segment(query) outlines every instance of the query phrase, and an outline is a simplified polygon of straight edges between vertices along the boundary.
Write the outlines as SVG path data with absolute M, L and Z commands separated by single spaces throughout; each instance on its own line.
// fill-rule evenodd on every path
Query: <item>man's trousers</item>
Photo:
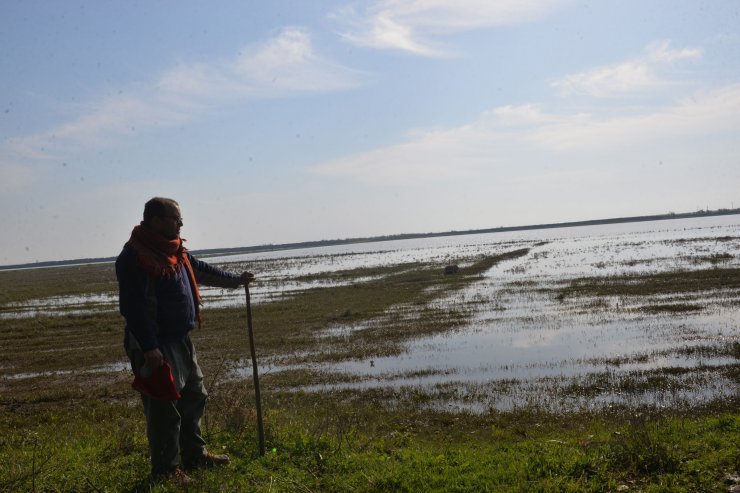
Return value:
M 203 385 L 203 375 L 197 361 L 194 347 L 189 336 L 185 336 L 181 341 L 162 345 L 159 348 L 165 359 L 171 366 L 176 388 L 183 395 L 179 400 L 173 401 L 158 400 L 146 395 L 141 394 L 147 426 L 147 434 L 151 458 L 152 474 L 163 474 L 186 462 L 196 459 L 205 452 L 205 442 L 201 435 L 200 424 L 208 395 Z M 127 351 L 134 372 L 140 372 L 144 362 L 143 353 L 134 337 L 130 336 Z

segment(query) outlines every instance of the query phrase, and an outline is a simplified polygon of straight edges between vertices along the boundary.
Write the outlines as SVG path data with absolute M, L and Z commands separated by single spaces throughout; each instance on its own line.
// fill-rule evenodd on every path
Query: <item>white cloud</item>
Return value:
M 436 37 L 456 32 L 520 24 L 541 18 L 569 0 L 429 0 L 425 1 L 411 0 L 377 0 L 368 7 L 360 8 L 346 7 L 334 13 L 331 17 L 343 26 L 342 37 L 355 44 L 380 49 L 393 49 L 424 56 L 445 56 L 450 54 L 448 50 L 438 45 L 435 40 Z
M 212 107 L 242 102 L 258 98 L 277 97 L 299 93 L 316 93 L 342 90 L 357 86 L 359 78 L 358 73 L 324 59 L 315 53 L 310 36 L 300 29 L 288 28 L 261 45 L 246 47 L 239 56 L 227 61 L 184 64 L 167 71 L 150 84 L 139 84 L 128 92 L 100 101 L 89 103 L 87 113 L 40 134 L 8 139 L 8 143 L 16 154 L 27 159 L 52 158 L 63 150 L 100 147 L 133 132 L 159 127 L 167 127 L 190 121 L 207 113 Z
M 350 42 L 362 46 L 366 46 L 379 49 L 394 49 L 425 56 L 446 56 L 449 54 L 444 49 L 432 46 L 431 42 L 419 38 L 413 27 L 393 18 L 392 14 L 385 12 L 378 12 L 369 19 L 358 20 L 354 11 L 346 10 L 341 14 L 344 23 L 351 24 L 350 30 L 343 32 L 342 36 Z
M 527 104 L 526 105 L 514 106 L 510 105 L 497 108 L 483 115 L 487 118 L 496 118 L 502 126 L 511 127 L 550 123 L 558 119 L 545 113 L 539 105 Z
M 702 50 L 698 48 L 671 49 L 669 41 L 660 41 L 647 46 L 643 55 L 635 59 L 616 64 L 603 66 L 579 73 L 568 75 L 552 83 L 552 87 L 558 90 L 562 95 L 581 94 L 596 97 L 608 97 L 661 88 L 672 83 L 660 77 L 660 70 L 679 61 L 697 59 L 702 56 Z
M 368 183 L 398 185 L 413 185 L 447 181 L 468 177 L 480 166 L 493 166 L 503 164 L 500 160 L 504 150 L 511 144 L 507 141 L 512 132 L 501 122 L 501 118 L 494 111 L 485 113 L 478 121 L 457 128 L 410 132 L 408 141 L 400 144 L 342 158 L 313 167 L 311 171 L 322 175 L 346 177 Z
M 247 49 L 234 63 L 233 70 L 238 79 L 249 81 L 248 86 L 252 89 L 273 94 L 295 92 L 323 92 L 341 90 L 356 86 L 358 79 L 358 73 L 333 63 L 318 56 L 314 51 L 309 35 L 300 29 L 286 29 L 281 35 L 258 49 Z
M 656 151 L 680 144 L 691 145 L 692 139 L 717 138 L 719 142 L 731 141 L 726 137 L 740 132 L 740 84 L 735 84 L 661 108 L 621 115 L 576 113 L 572 114 L 547 113 L 537 105 L 505 106 L 486 112 L 476 121 L 460 127 L 423 132 L 417 130 L 407 142 L 350 156 L 312 167 L 310 171 L 324 175 L 342 177 L 373 184 L 411 184 L 439 182 L 462 177 L 476 179 L 492 173 L 505 181 L 527 173 L 527 169 L 558 163 L 567 168 L 570 158 L 585 159 L 586 167 L 595 167 L 606 156 L 610 161 L 621 159 L 634 161 L 641 157 L 633 150 L 650 148 Z M 732 155 L 740 153 L 737 145 L 723 148 Z M 693 150 L 701 156 L 701 146 L 695 146 Z
M 683 100 L 669 107 L 637 114 L 604 118 L 597 115 L 583 114 L 562 117 L 556 122 L 533 129 L 530 137 L 532 141 L 545 148 L 553 150 L 601 150 L 624 146 L 635 146 L 645 143 L 661 141 L 668 139 L 686 139 L 740 132 L 740 84 L 735 84 L 705 94 Z
M 396 185 L 413 184 L 421 184 L 432 181 L 441 181 L 460 177 L 466 174 L 465 156 L 456 153 L 462 150 L 450 140 L 454 132 L 447 132 L 437 136 L 431 134 L 407 143 L 356 155 L 324 164 L 311 169 L 316 173 L 331 176 L 343 176 L 367 183 Z
M 646 49 L 646 58 L 651 61 L 656 62 L 666 62 L 670 63 L 680 60 L 701 58 L 703 54 L 703 50 L 700 48 L 686 48 L 678 50 L 670 48 L 670 41 L 666 40 L 662 40 L 649 44 Z

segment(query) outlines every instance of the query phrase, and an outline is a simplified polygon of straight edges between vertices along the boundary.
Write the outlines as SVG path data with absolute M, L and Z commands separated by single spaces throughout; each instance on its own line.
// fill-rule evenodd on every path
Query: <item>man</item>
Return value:
M 159 395 L 146 392 L 141 393 L 146 421 L 153 476 L 163 476 L 180 485 L 188 484 L 191 480 L 183 470 L 229 463 L 228 456 L 209 453 L 201 435 L 200 422 L 208 395 L 203 385 L 203 378 L 189 333 L 200 325 L 200 299 L 198 284 L 232 288 L 249 283 L 254 277 L 252 273 L 231 274 L 196 259 L 184 247 L 179 233 L 183 222 L 178 203 L 171 199 L 156 197 L 145 203 L 143 220 L 133 231 L 116 262 L 116 272 L 119 284 L 120 310 L 126 321 L 124 344 L 137 380 L 161 373 L 169 363 L 174 384 L 171 395 Z

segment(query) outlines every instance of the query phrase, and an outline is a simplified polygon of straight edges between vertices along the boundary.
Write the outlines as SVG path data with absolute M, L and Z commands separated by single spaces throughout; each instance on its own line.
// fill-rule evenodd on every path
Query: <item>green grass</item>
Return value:
M 737 438 L 740 434 L 740 417 L 725 413 L 693 417 L 657 416 L 561 416 L 523 412 L 480 415 L 380 411 L 356 401 L 351 404 L 331 403 L 300 410 L 289 405 L 277 409 L 272 403 L 266 415 L 268 455 L 258 457 L 253 415 L 247 413 L 241 421 L 226 416 L 223 401 L 211 403 L 210 413 L 221 417 L 210 424 L 209 443 L 214 450 L 229 453 L 233 463 L 222 469 L 196 472 L 197 491 L 373 492 L 382 491 L 470 491 L 615 491 L 622 485 L 631 490 L 665 492 L 721 491 L 725 476 L 739 469 Z M 39 414 L 32 428 L 4 430 L 0 443 L 3 460 L 0 472 L 0 491 L 151 491 L 175 491 L 169 485 L 150 483 L 145 439 L 138 410 L 122 404 L 96 401 L 78 408 Z M 251 409 L 245 401 L 238 409 Z

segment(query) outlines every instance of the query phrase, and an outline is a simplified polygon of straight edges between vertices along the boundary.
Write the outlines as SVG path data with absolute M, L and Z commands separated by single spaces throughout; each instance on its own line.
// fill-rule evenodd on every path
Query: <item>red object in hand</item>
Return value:
M 169 401 L 180 400 L 181 394 L 177 391 L 172 373 L 171 366 L 165 361 L 160 367 L 152 371 L 151 376 L 145 377 L 137 373 L 131 386 L 136 390 L 148 396 L 158 400 Z

